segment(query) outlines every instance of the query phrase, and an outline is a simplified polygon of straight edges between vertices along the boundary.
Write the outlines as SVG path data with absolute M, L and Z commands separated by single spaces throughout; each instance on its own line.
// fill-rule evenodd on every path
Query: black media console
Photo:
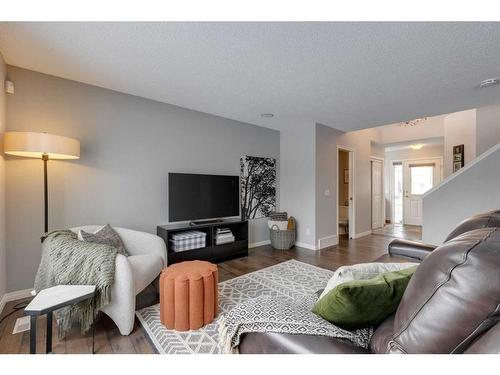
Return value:
M 168 265 L 189 260 L 204 260 L 214 262 L 220 262 L 231 259 L 248 256 L 248 222 L 237 219 L 229 219 L 219 222 L 215 222 L 191 226 L 189 223 L 175 224 L 170 224 L 161 226 L 157 226 L 157 235 L 161 237 L 166 243 L 168 255 Z M 190 231 L 193 230 L 198 230 L 206 233 L 206 247 L 179 252 L 174 252 L 171 247 L 170 239 L 173 234 L 185 231 Z M 229 228 L 235 237 L 235 242 L 226 244 L 218 245 L 215 244 L 215 233 L 217 228 Z

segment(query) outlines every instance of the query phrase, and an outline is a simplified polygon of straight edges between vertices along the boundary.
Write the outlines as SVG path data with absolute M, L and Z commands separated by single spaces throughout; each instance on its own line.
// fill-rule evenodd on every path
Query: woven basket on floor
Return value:
M 280 230 L 277 225 L 273 225 L 273 226 L 270 230 L 270 236 L 271 246 L 276 249 L 284 250 L 289 249 L 294 245 L 296 237 L 296 233 L 295 229 Z

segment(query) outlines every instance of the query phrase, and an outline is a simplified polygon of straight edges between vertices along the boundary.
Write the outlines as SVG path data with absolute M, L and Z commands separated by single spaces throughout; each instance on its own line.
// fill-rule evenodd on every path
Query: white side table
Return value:
M 28 305 L 25 309 L 25 314 L 30 316 L 30 354 L 36 354 L 36 325 L 37 317 L 41 315 L 47 314 L 46 350 L 46 353 L 52 353 L 52 329 L 53 311 L 69 305 L 75 304 L 91 298 L 93 299 L 95 295 L 96 286 L 92 285 L 60 285 L 54 287 L 48 288 L 40 291 Z M 92 353 L 94 353 L 94 324 L 92 327 Z M 93 307 L 95 310 L 95 304 L 93 300 Z

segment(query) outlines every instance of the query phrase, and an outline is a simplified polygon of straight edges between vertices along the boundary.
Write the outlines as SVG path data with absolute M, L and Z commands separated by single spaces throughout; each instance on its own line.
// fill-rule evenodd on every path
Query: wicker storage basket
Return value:
M 270 236 L 271 246 L 276 249 L 284 250 L 289 249 L 294 245 L 296 237 L 296 233 L 295 229 L 279 230 L 276 224 L 270 230 Z

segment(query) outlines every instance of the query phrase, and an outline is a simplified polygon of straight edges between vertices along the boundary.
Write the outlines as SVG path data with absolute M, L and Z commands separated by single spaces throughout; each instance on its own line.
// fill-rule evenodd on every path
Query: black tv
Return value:
M 170 222 L 206 219 L 217 219 L 239 215 L 239 176 L 193 174 L 179 173 L 168 173 L 168 192 L 169 220 Z

